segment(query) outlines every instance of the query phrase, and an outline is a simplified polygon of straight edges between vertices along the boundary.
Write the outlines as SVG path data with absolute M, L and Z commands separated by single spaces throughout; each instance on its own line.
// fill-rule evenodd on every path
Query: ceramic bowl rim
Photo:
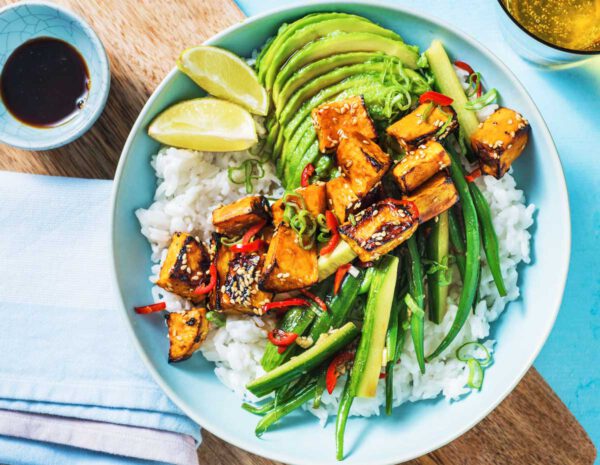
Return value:
M 558 175 L 555 187 L 562 192 L 561 204 L 554 206 L 563 217 L 563 231 L 565 238 L 563 261 L 560 265 L 560 289 L 548 319 L 548 324 L 538 346 L 531 353 L 525 364 L 515 371 L 507 388 L 498 392 L 493 402 L 480 412 L 475 420 L 452 432 L 442 441 L 423 448 L 418 456 L 422 456 L 440 448 L 466 433 L 481 421 L 511 393 L 529 369 L 545 343 L 555 323 L 564 293 L 569 267 L 571 248 L 571 223 L 568 193 L 562 165 L 552 137 L 542 116 L 528 92 L 508 67 L 486 47 L 474 38 L 444 21 L 409 8 L 392 4 L 379 0 L 315 0 L 309 4 L 298 2 L 245 18 L 208 39 L 205 44 L 210 45 L 231 33 L 270 16 L 296 9 L 327 5 L 352 5 L 373 6 L 394 11 L 430 22 L 440 28 L 451 31 L 504 71 L 510 79 L 510 84 L 520 92 L 536 112 L 536 115 L 543 124 L 539 128 L 539 137 L 543 138 L 550 152 L 546 156 L 556 166 Z M 137 349 L 156 382 L 167 394 L 172 401 L 203 428 L 235 446 L 275 461 L 305 465 L 316 465 L 291 456 L 284 452 L 266 454 L 250 444 L 240 440 L 230 431 L 210 422 L 186 408 L 185 403 L 179 396 L 162 378 L 146 354 L 140 341 L 135 335 L 132 323 L 127 317 L 127 309 L 124 304 L 124 291 L 121 287 L 117 272 L 117 259 L 115 245 L 115 227 L 117 211 L 116 207 L 121 185 L 121 176 L 124 169 L 126 159 L 136 136 L 142 128 L 142 122 L 148 110 L 178 72 L 176 67 L 171 70 L 154 91 L 140 112 L 123 148 L 115 176 L 111 200 L 111 213 L 110 238 L 112 258 L 112 275 L 114 286 L 118 291 L 121 304 L 121 315 L 130 331 Z M 412 459 L 397 453 L 383 460 L 369 462 L 369 465 L 389 465 Z M 318 463 L 330 463 L 325 460 Z
M 8 11 L 25 6 L 39 6 L 48 7 L 59 11 L 61 15 L 73 20 L 86 34 L 93 46 L 100 64 L 99 69 L 105 85 L 100 88 L 100 97 L 96 102 L 96 106 L 93 112 L 88 114 L 85 124 L 72 131 L 67 131 L 60 137 L 53 136 L 52 128 L 47 129 L 48 137 L 32 142 L 26 142 L 9 134 L 0 132 L 0 142 L 16 148 L 32 151 L 40 151 L 49 150 L 63 146 L 77 139 L 87 132 L 97 120 L 104 110 L 110 91 L 110 62 L 104 46 L 98 35 L 88 22 L 74 12 L 58 4 L 42 0 L 24 1 L 8 5 L 0 8 L 0 17 Z

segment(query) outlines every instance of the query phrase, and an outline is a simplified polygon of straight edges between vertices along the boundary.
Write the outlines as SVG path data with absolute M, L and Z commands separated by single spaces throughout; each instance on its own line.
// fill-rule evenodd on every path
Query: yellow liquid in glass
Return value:
M 516 20 L 533 35 L 545 41 L 557 46 L 572 50 L 585 51 L 600 51 L 600 0 L 502 0 L 504 5 Z

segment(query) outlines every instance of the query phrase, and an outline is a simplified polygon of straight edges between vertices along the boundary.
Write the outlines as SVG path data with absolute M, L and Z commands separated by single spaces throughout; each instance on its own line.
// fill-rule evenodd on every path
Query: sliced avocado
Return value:
M 386 38 L 397 41 L 402 41 L 401 37 L 396 33 L 388 29 L 382 27 L 362 17 L 351 15 L 341 15 L 343 16 L 317 21 L 295 30 L 293 34 L 287 36 L 286 40 L 279 43 L 273 53 L 269 64 L 269 68 L 266 72 L 265 81 L 265 85 L 268 90 L 272 88 L 276 76 L 279 70 L 294 53 L 309 43 L 315 40 L 333 33 L 371 33 Z
M 273 86 L 273 95 L 279 94 L 288 79 L 297 71 L 308 63 L 314 62 L 322 58 L 348 52 L 382 52 L 398 58 L 406 66 L 413 69 L 417 69 L 418 49 L 414 46 L 408 45 L 397 39 L 393 39 L 369 32 L 350 32 L 348 33 L 334 33 L 316 40 L 307 44 L 291 56 L 285 64 L 277 73 Z
M 314 164 L 319 155 L 319 148 L 318 141 L 315 139 L 313 143 L 309 147 L 305 153 L 301 156 L 291 168 L 290 172 L 291 174 L 290 178 L 287 180 L 286 185 L 290 187 L 287 188 L 294 188 L 300 187 L 301 181 L 302 173 L 307 164 Z
M 342 265 L 349 263 L 357 257 L 356 253 L 353 250 L 344 240 L 341 240 L 335 249 L 330 254 L 318 257 L 319 282 L 322 281 L 335 273 L 338 268 Z
M 274 36 L 265 46 L 257 58 L 256 69 L 260 81 L 264 86 L 264 79 L 267 72 L 270 67 L 271 60 L 277 49 L 288 38 L 293 35 L 295 31 L 312 23 L 327 19 L 331 19 L 340 15 L 345 15 L 338 13 L 314 13 L 305 16 L 292 23 L 286 23 L 282 24 Z
M 299 129 L 289 141 L 286 141 L 282 154 L 283 159 L 283 178 L 282 180 L 287 188 L 287 182 L 292 176 L 292 170 L 297 164 L 300 159 L 313 143 L 316 139 L 316 133 L 310 118 L 307 119 L 299 128 Z
M 397 59 L 390 57 L 388 60 L 382 59 L 338 68 L 328 73 L 322 75 L 303 86 L 281 107 L 276 107 L 276 114 L 279 121 L 284 123 L 290 119 L 290 115 L 293 115 L 304 102 L 323 89 L 331 86 L 349 77 L 369 73 L 379 73 L 384 71 L 390 67 L 390 63 Z
M 279 93 L 273 95 L 273 99 L 276 103 L 275 107 L 281 107 L 289 100 L 296 90 L 318 76 L 325 74 L 340 67 L 379 59 L 388 56 L 384 54 L 376 52 L 352 52 L 335 55 L 318 60 L 303 67 L 292 75 L 283 87 Z

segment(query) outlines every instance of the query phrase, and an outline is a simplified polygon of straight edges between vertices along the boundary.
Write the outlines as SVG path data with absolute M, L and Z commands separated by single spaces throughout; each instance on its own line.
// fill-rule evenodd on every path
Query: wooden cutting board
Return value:
M 97 178 L 112 178 L 126 137 L 142 106 L 160 81 L 173 66 L 178 53 L 185 48 L 201 42 L 244 17 L 232 0 L 203 0 L 186 2 L 174 0 L 153 1 L 136 0 L 59 0 L 60 4 L 70 7 L 87 20 L 98 33 L 106 48 L 111 62 L 112 76 L 111 92 L 106 109 L 91 131 L 79 140 L 55 151 L 32 153 L 6 147 L 0 148 L 0 169 L 42 174 Z M 533 367 L 511 395 L 483 421 L 464 436 L 435 452 L 410 462 L 414 465 L 510 465 L 544 464 L 549 465 L 591 465 L 597 453 L 585 431 Z M 204 440 L 199 450 L 200 463 L 204 465 L 263 465 L 275 463 L 229 445 L 207 432 L 203 432 Z M 13 2 L 0 0 L 0 7 Z

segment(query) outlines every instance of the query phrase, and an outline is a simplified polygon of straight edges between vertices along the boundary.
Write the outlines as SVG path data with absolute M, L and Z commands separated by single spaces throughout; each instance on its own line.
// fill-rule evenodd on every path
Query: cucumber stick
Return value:
M 319 281 L 323 280 L 335 273 L 339 266 L 349 263 L 357 257 L 357 255 L 347 242 L 341 239 L 337 246 L 330 254 L 319 257 L 318 262 Z
M 429 308 L 429 317 L 432 322 L 438 324 L 442 321 L 447 309 L 447 300 L 449 285 L 446 281 L 446 279 L 450 273 L 443 267 L 449 266 L 449 223 L 448 212 L 446 211 L 437 216 L 437 221 L 433 222 L 432 230 L 427 240 L 427 255 L 429 260 L 433 262 L 433 266 L 437 266 L 437 270 L 428 274 Z
M 350 343 L 358 335 L 359 330 L 353 323 L 349 322 L 339 329 L 335 330 L 323 337 L 314 345 L 306 351 L 262 376 L 254 380 L 247 385 L 247 389 L 255 395 L 261 397 L 284 385 L 289 383 L 315 368 L 328 359 L 341 349 Z
M 351 376 L 350 392 L 355 397 L 374 397 L 383 361 L 383 354 L 394 295 L 398 270 L 399 259 L 388 254 L 377 263 L 375 273 L 372 280 L 365 309 L 364 320 L 360 342 L 356 354 Z
M 457 118 L 467 146 L 470 146 L 469 138 L 478 127 L 479 121 L 474 111 L 466 109 L 465 105 L 468 101 L 466 94 L 441 41 L 433 40 L 430 47 L 425 53 L 430 67 L 440 92 L 454 100 L 452 106 L 457 114 Z

